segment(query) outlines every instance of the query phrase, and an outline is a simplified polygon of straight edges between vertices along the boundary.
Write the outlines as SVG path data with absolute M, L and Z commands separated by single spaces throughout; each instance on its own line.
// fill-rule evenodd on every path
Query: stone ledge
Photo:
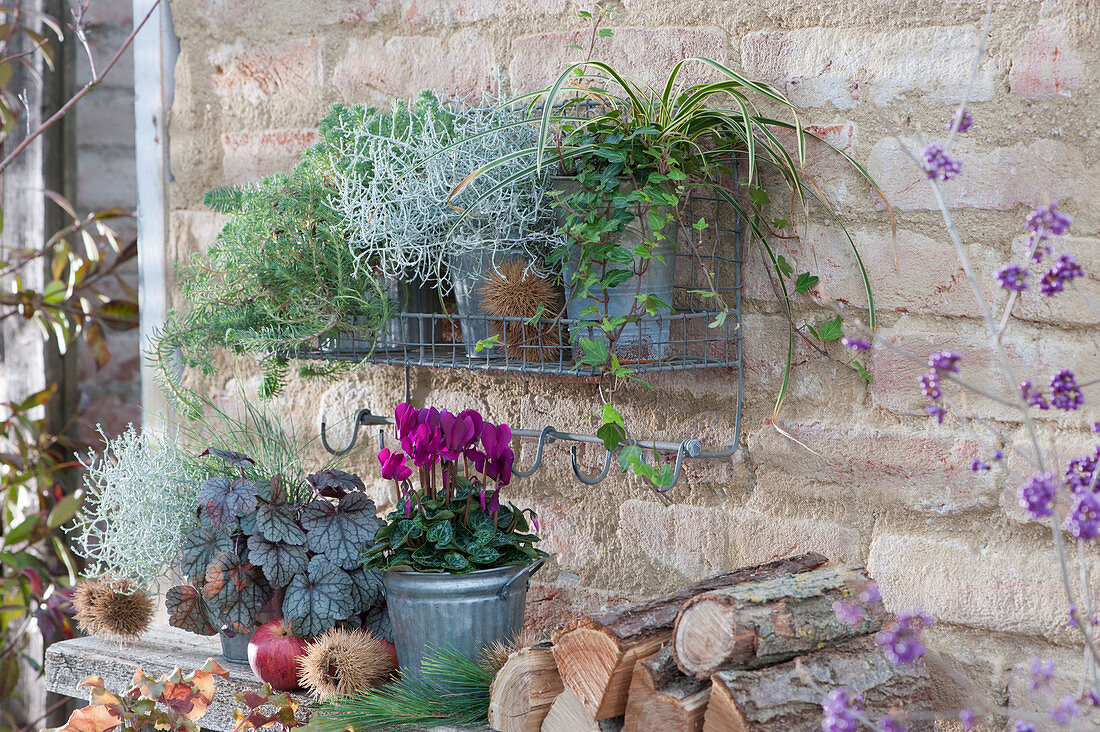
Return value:
M 108 690 L 117 692 L 131 687 L 134 672 L 139 665 L 149 676 L 158 677 L 181 666 L 185 673 L 201 666 L 212 657 L 231 674 L 228 679 L 216 679 L 217 693 L 201 722 L 201 727 L 218 732 L 230 732 L 234 729 L 233 713 L 236 708 L 234 693 L 260 687 L 248 665 L 228 662 L 221 658 L 221 647 L 218 638 L 203 637 L 165 625 L 155 625 L 136 642 L 121 643 L 96 637 L 79 638 L 53 644 L 46 652 L 46 687 L 48 691 L 85 700 L 89 698 L 89 690 L 76 687 L 88 675 L 101 675 Z M 310 715 L 310 698 L 301 694 L 293 694 L 300 703 L 298 718 L 306 722 Z M 434 727 L 423 732 L 462 732 L 455 727 Z

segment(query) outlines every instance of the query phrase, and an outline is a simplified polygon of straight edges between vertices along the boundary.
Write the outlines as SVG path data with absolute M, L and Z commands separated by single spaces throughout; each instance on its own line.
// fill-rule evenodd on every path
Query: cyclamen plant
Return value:
M 939 423 L 955 419 L 985 449 L 986 456 L 972 460 L 971 471 L 990 471 L 994 465 L 1012 474 L 1001 447 L 1012 443 L 987 420 L 965 411 L 952 396 L 952 390 L 969 391 L 1018 411 L 1031 444 L 1027 450 L 1016 449 L 1023 461 L 1034 466 L 1030 476 L 1018 476 L 1018 503 L 1030 519 L 1049 525 L 1069 608 L 1067 624 L 1079 632 L 1085 648 L 1079 694 L 1063 694 L 1043 716 L 976 701 L 975 710 L 1015 717 L 1009 729 L 1015 732 L 1034 732 L 1055 725 L 1068 729 L 1096 729 L 1087 710 L 1100 708 L 1100 657 L 1095 636 L 1100 619 L 1092 605 L 1090 571 L 1084 560 L 1090 542 L 1100 536 L 1100 446 L 1069 461 L 1059 477 L 1053 456 L 1042 447 L 1034 421 L 1037 412 L 1051 410 L 1074 412 L 1085 407 L 1085 387 L 1100 384 L 1100 378 L 1081 380 L 1073 370 L 1059 367 L 1050 377 L 1047 390 L 1030 380 L 1020 380 L 1001 340 L 1012 321 L 1014 307 L 1022 297 L 1054 298 L 1069 289 L 1082 298 L 1090 311 L 1100 316 L 1100 311 L 1080 290 L 1075 281 L 1086 276 L 1073 254 L 1064 250 L 1060 237 L 1069 231 L 1073 218 L 1059 209 L 1057 200 L 1035 208 L 1025 219 L 1028 264 L 1009 262 L 997 271 L 996 286 L 1007 294 L 999 314 L 978 278 L 960 238 L 939 183 L 961 175 L 964 161 L 949 154 L 952 140 L 975 124 L 964 100 L 948 124 L 949 139 L 924 145 L 901 141 L 911 158 L 922 168 L 935 195 L 949 235 L 981 310 L 989 344 L 1001 367 L 1008 393 L 994 393 L 965 380 L 965 362 L 962 354 L 944 349 L 927 357 L 928 370 L 918 378 L 928 415 Z M 823 732 L 846 732 L 863 729 L 897 732 L 907 729 L 903 719 L 888 716 L 874 721 L 865 714 L 862 699 L 842 688 L 829 690 L 822 700 Z M 926 650 L 920 634 L 935 620 L 919 609 L 899 613 L 893 625 L 875 636 L 888 658 L 896 664 L 910 664 L 923 656 Z M 1030 661 L 1030 688 L 1037 691 L 1049 688 L 1055 675 L 1055 662 L 1034 657 Z M 904 357 L 915 358 L 884 339 L 867 334 L 867 338 L 846 336 L 842 344 L 856 354 L 877 347 L 892 349 Z M 1078 574 L 1083 591 L 1078 595 L 1072 580 L 1063 531 L 1077 541 Z M 859 622 L 863 612 L 857 603 L 836 603 L 833 611 L 846 622 Z M 957 711 L 963 730 L 973 730 L 977 715 L 972 708 Z M 1093 422 L 1091 431 L 1100 433 L 1100 423 Z M 1029 268 L 1038 266 L 1043 269 L 1039 276 Z
M 384 479 L 395 481 L 399 494 L 398 505 L 375 535 L 375 544 L 363 559 L 365 568 L 458 573 L 517 564 L 527 564 L 547 555 L 532 545 L 540 539 L 530 529 L 526 514 L 538 532 L 538 517 L 532 509 L 519 509 L 500 500 L 500 492 L 511 480 L 514 455 L 510 446 L 512 429 L 506 424 L 493 425 L 472 409 L 456 414 L 434 408 L 418 409 L 404 402 L 395 410 L 395 434 L 404 452 L 382 449 L 378 455 Z M 415 470 L 420 488 L 414 488 L 410 480 Z

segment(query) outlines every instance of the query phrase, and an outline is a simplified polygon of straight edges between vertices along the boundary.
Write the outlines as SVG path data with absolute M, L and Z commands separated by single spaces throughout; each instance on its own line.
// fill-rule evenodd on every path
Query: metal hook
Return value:
M 681 443 L 677 452 L 677 456 L 671 482 L 666 487 L 661 487 L 651 483 L 652 488 L 662 494 L 666 493 L 674 487 L 679 479 L 681 471 L 683 459 L 686 454 L 691 454 L 694 458 L 699 452 L 699 444 L 698 440 L 686 440 Z M 642 458 L 644 463 L 644 454 Z
M 330 453 L 336 456 L 341 456 L 351 451 L 354 447 L 358 438 L 358 432 L 361 426 L 368 423 L 362 418 L 373 416 L 369 409 L 362 409 L 357 412 L 354 422 L 352 437 L 347 447 L 340 450 L 333 449 L 328 443 L 326 433 L 326 424 L 323 420 L 320 426 L 320 437 L 323 447 Z
M 551 426 L 547 426 L 540 432 L 536 455 L 532 466 L 527 470 L 519 470 L 513 465 L 512 471 L 515 476 L 522 477 L 528 477 L 534 474 L 541 464 L 544 446 L 550 438 L 550 434 L 557 431 Z
M 609 471 L 611 463 L 612 455 L 611 451 L 606 451 L 605 462 L 602 472 L 594 479 L 590 479 L 581 474 L 577 456 L 577 449 L 575 445 L 570 448 L 571 462 L 573 471 L 577 478 L 583 483 L 587 485 L 595 485 L 605 479 Z

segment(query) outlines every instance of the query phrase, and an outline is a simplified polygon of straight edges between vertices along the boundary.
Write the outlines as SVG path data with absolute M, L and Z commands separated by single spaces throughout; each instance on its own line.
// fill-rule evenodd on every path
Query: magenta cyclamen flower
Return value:
M 1100 536 L 1100 499 L 1096 494 L 1089 492 L 1082 492 L 1075 495 L 1073 507 L 1064 520 L 1063 526 L 1071 535 L 1081 540 L 1091 540 Z
M 1056 489 L 1053 473 L 1034 473 L 1019 489 L 1019 503 L 1027 512 L 1030 518 L 1036 520 L 1049 516 L 1053 513 L 1053 508 Z
M 869 341 L 863 339 L 845 336 L 841 340 L 842 345 L 854 351 L 859 352 L 865 351 L 870 349 L 871 345 Z
M 478 431 L 471 416 L 465 412 L 456 416 L 444 410 L 440 416 L 440 429 L 443 436 L 443 450 L 440 456 L 445 460 L 456 460 L 464 454 L 465 449 L 475 442 L 478 436 Z
M 395 414 L 395 432 L 398 440 L 402 440 L 411 435 L 418 424 L 418 416 L 419 410 L 407 403 L 401 403 L 396 407 Z
M 998 272 L 997 275 L 1001 287 L 1008 290 L 1019 292 L 1024 291 L 1028 289 L 1027 279 L 1030 275 L 1030 271 L 1017 264 L 1012 263 L 1004 265 Z
M 1051 405 L 1055 408 L 1067 411 L 1078 409 L 1083 403 L 1084 399 L 1083 394 L 1076 381 L 1074 372 L 1068 369 L 1058 372 L 1050 381 L 1051 397 Z
M 926 647 L 920 639 L 923 630 L 934 623 L 934 619 L 919 609 L 899 613 L 893 624 L 886 630 L 881 631 L 875 635 L 875 639 L 883 648 L 888 659 L 894 664 L 910 664 L 925 654 Z
M 507 485 L 510 481 L 514 456 L 510 446 L 511 436 L 511 431 L 508 425 L 504 424 L 496 426 L 485 422 L 482 431 L 481 439 L 484 450 L 483 458 L 476 466 L 478 470 L 484 472 L 488 478 L 495 480 L 500 486 Z
M 444 442 L 442 434 L 426 424 L 419 424 L 412 434 L 401 441 L 402 448 L 407 455 L 411 456 L 414 465 L 418 467 L 433 466 L 439 461 Z
M 857 717 L 862 710 L 862 696 L 851 697 L 846 689 L 835 689 L 827 694 L 822 703 L 822 707 L 824 714 L 821 724 L 822 732 L 856 732 L 859 723 Z
M 947 124 L 948 131 L 957 125 L 958 133 L 965 133 L 973 126 L 973 119 L 971 113 L 966 109 L 962 109 L 961 120 L 958 109 L 953 113 L 951 119 Z
M 1036 656 L 1032 656 L 1029 661 L 1029 685 L 1031 689 L 1038 690 L 1048 686 L 1054 675 L 1056 666 L 1054 660 L 1050 659 L 1045 661 Z
M 953 158 L 947 155 L 940 143 L 932 143 L 924 149 L 922 165 L 928 177 L 945 181 L 956 177 L 961 171 L 961 161 L 957 158 Z
M 1032 211 L 1027 217 L 1025 222 L 1027 227 L 1032 233 L 1033 237 L 1039 240 L 1044 240 L 1052 236 L 1059 236 L 1065 233 L 1071 225 L 1073 220 L 1071 216 L 1062 212 L 1057 209 L 1057 201 L 1052 201 L 1049 206 L 1041 206 Z
M 394 480 L 400 482 L 408 478 L 412 473 L 411 469 L 405 465 L 406 455 L 402 453 L 390 451 L 387 447 L 379 452 L 378 457 L 382 467 L 382 478 L 389 480 Z

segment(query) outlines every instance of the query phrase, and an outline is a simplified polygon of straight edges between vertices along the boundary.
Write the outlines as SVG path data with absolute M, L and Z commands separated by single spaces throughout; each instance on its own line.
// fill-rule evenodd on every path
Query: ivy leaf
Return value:
M 232 540 L 224 533 L 215 531 L 211 526 L 206 525 L 192 531 L 185 535 L 182 540 L 181 569 L 185 577 L 192 581 L 202 582 L 205 577 L 207 567 L 215 554 L 225 551 L 229 551 L 232 547 Z
M 775 266 L 776 270 L 784 277 L 789 278 L 793 271 L 793 269 L 783 255 L 778 255 Z
M 220 552 L 214 558 L 207 570 L 202 596 L 220 616 L 222 620 L 240 632 L 246 632 L 257 624 L 257 615 L 274 593 L 259 568 L 250 563 L 242 563 L 238 556 L 230 552 Z
M 797 293 L 804 294 L 816 285 L 819 281 L 819 277 L 812 275 L 808 272 L 805 272 L 797 276 L 795 287 Z
M 221 476 L 205 479 L 200 485 L 197 497 L 198 503 L 206 508 L 207 514 L 215 528 L 226 529 L 235 518 L 254 512 L 257 507 L 258 486 L 251 481 L 241 478 L 234 480 Z
M 383 592 L 382 585 L 376 573 L 363 569 L 358 569 L 348 573 L 354 588 L 353 593 L 354 607 L 351 614 L 357 614 L 375 606 L 383 600 Z
M 170 625 L 199 635 L 210 636 L 218 633 L 217 621 L 198 589 L 190 585 L 180 585 L 169 588 L 165 596 L 165 603 Z
M 856 367 L 858 376 L 868 383 L 872 383 L 873 379 L 869 372 L 866 369 L 864 365 L 857 360 L 853 360 L 852 364 Z
M 336 506 L 326 499 L 317 499 L 306 505 L 301 511 L 301 525 L 307 531 L 306 544 L 311 552 L 324 555 L 326 559 L 345 569 L 358 568 L 361 546 L 372 544 L 376 532 L 383 522 L 377 517 L 375 503 L 362 492 L 347 493 Z
M 242 468 L 254 465 L 256 461 L 243 453 L 216 448 L 209 448 L 200 453 L 200 457 L 207 456 L 211 456 L 216 457 L 222 460 L 231 467 L 235 467 Z
M 298 637 L 307 638 L 319 634 L 353 614 L 354 608 L 353 603 L 354 583 L 347 573 L 321 556 L 315 556 L 310 560 L 306 574 L 296 575 L 287 588 L 283 603 L 283 614 L 290 622 L 293 633 Z
M 820 324 L 818 331 L 822 339 L 826 341 L 838 340 L 842 335 L 842 316 L 837 315 L 835 319 L 826 321 Z
M 261 504 L 256 512 L 256 528 L 268 542 L 280 542 L 291 545 L 302 546 L 306 541 L 306 535 L 298 525 L 293 510 L 284 504 Z
M 604 364 L 608 357 L 608 346 L 606 340 L 582 338 L 579 341 L 584 353 L 580 363 L 590 366 L 598 367 Z
M 248 539 L 249 559 L 253 564 L 261 567 L 265 577 L 273 587 L 287 587 L 293 578 L 306 570 L 308 562 L 308 555 L 305 547 L 282 542 L 273 542 L 260 535 L 254 535 Z
M 307 480 L 319 496 L 339 499 L 349 492 L 356 490 L 361 491 L 365 490 L 365 486 L 362 480 L 356 475 L 336 469 L 327 469 L 308 475 Z

